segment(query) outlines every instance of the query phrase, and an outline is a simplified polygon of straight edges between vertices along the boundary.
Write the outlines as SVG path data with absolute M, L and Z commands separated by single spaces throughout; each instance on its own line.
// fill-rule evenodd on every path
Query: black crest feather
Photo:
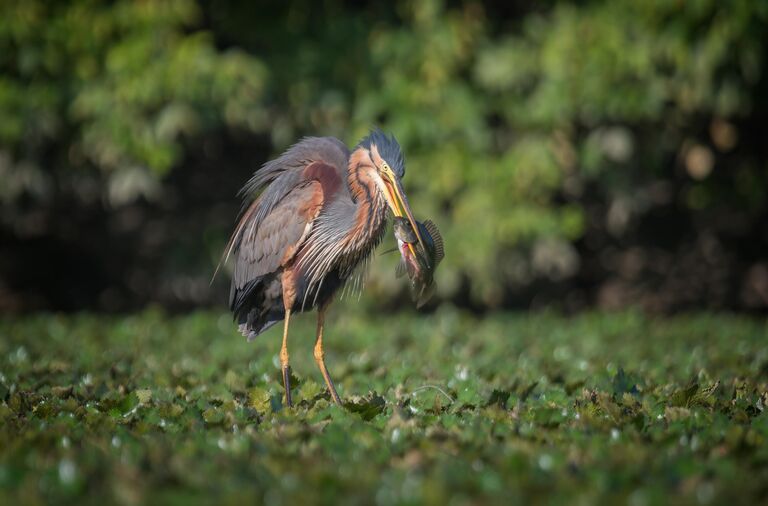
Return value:
M 404 157 L 400 145 L 393 135 L 388 135 L 378 128 L 374 128 L 369 134 L 359 142 L 358 146 L 370 150 L 373 144 L 376 146 L 379 154 L 390 166 L 399 179 L 405 176 L 405 166 Z

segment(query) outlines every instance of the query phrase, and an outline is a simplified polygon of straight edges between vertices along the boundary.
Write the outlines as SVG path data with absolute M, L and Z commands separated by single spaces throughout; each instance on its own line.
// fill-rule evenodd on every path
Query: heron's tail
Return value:
M 274 277 L 268 275 L 255 279 L 238 289 L 233 286 L 230 295 L 230 308 L 238 324 L 238 328 L 242 335 L 251 340 L 277 323 L 284 319 L 284 309 L 282 305 L 282 299 L 272 299 L 265 296 L 265 290 L 274 281 Z

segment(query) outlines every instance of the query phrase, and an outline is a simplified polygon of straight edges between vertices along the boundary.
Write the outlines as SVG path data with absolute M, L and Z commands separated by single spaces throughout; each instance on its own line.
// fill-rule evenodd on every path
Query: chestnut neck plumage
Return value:
M 318 294 L 324 278 L 335 270 L 341 281 L 345 282 L 353 276 L 356 268 L 366 261 L 383 238 L 386 222 L 387 204 L 375 180 L 377 170 L 368 151 L 360 147 L 350 155 L 347 168 L 346 181 L 351 202 L 345 200 L 345 204 L 332 210 L 322 219 L 318 223 L 303 250 L 299 264 L 301 268 L 307 275 L 308 285 L 305 295 L 310 300 Z
M 377 170 L 367 149 L 360 147 L 350 155 L 348 169 L 347 182 L 352 198 L 356 205 L 355 217 L 352 228 L 347 235 L 349 241 L 348 245 L 361 252 L 365 256 L 379 243 L 382 237 L 386 222 L 387 205 L 373 177 Z

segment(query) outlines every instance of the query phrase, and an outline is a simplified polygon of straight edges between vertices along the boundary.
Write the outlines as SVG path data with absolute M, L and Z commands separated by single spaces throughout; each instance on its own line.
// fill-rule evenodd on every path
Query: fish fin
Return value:
M 436 291 L 436 283 L 432 282 L 429 286 L 423 288 L 421 292 L 417 297 L 416 306 L 418 310 L 425 305 L 434 295 Z
M 432 237 L 435 249 L 435 264 L 438 264 L 444 257 L 444 246 L 443 239 L 436 225 L 430 220 L 426 220 L 422 223 Z
M 406 272 L 406 264 L 405 262 L 402 258 L 398 263 L 395 271 L 397 279 L 398 278 L 402 277 Z

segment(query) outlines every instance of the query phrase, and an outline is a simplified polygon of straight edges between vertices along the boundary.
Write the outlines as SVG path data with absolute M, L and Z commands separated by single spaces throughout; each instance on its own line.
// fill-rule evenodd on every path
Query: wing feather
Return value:
M 260 222 L 258 227 L 250 225 L 245 226 L 237 249 L 233 277 L 233 283 L 236 288 L 241 288 L 256 278 L 272 273 L 291 262 L 296 252 L 308 235 L 323 203 L 323 193 L 320 183 L 312 180 L 298 185 L 286 194 Z

